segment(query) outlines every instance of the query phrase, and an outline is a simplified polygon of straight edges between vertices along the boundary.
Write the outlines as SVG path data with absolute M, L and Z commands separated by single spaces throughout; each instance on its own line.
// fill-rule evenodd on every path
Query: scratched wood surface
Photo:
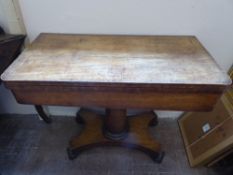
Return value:
M 5 81 L 32 81 L 65 82 L 83 82 L 118 83 L 139 83 L 158 84 L 162 83 L 173 84 L 211 84 L 224 85 L 232 83 L 230 78 L 222 71 L 196 38 L 192 36 L 124 36 L 90 35 L 47 34 L 40 34 L 38 38 L 34 41 L 4 73 L 1 77 Z

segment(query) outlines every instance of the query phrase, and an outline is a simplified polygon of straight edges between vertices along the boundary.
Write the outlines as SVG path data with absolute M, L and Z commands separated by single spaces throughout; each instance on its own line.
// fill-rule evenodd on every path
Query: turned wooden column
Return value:
M 129 126 L 127 116 L 127 110 L 125 109 L 113 109 L 107 108 L 106 111 L 106 115 L 104 119 L 104 122 L 103 133 L 106 138 L 113 140 L 121 140 L 127 137 L 128 130 Z

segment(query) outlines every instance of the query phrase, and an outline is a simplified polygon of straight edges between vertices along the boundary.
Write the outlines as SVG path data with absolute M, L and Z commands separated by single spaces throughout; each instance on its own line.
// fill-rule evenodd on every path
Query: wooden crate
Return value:
M 201 112 L 185 113 L 178 121 L 184 142 L 189 162 L 192 167 L 203 165 L 212 165 L 219 160 L 229 153 L 233 148 L 233 88 L 231 85 L 231 88 L 227 89 L 220 99 L 217 103 L 213 111 L 209 112 Z M 233 79 L 233 65 L 229 71 L 230 78 Z
M 192 167 L 201 165 L 205 165 L 217 158 L 219 156 L 227 151 L 233 147 L 233 109 L 226 106 L 226 99 L 222 98 L 218 102 L 215 107 L 213 111 L 209 112 L 203 112 L 187 113 L 182 116 L 178 121 L 184 142 L 189 162 Z

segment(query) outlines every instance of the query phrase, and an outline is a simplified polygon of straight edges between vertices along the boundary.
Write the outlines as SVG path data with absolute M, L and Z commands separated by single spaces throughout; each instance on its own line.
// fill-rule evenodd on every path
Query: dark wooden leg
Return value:
M 162 161 L 164 154 L 161 150 L 160 144 L 151 136 L 148 128 L 156 116 L 155 116 L 153 112 L 149 112 L 135 116 L 127 118 L 126 114 L 126 110 L 122 109 L 106 109 L 106 115 L 104 118 L 99 115 L 84 109 L 81 109 L 77 115 L 82 119 L 85 126 L 84 129 L 79 136 L 74 137 L 70 142 L 70 145 L 68 149 L 68 155 L 70 159 L 74 159 L 81 153 L 84 151 L 97 146 L 122 146 L 131 149 L 137 149 L 142 151 L 151 157 L 155 162 L 159 163 Z
M 40 105 L 35 105 L 35 108 L 37 112 L 44 121 L 44 122 L 49 123 L 53 122 L 52 121 L 52 120 L 45 112 L 42 106 Z
M 150 112 L 154 113 L 154 117 L 153 118 L 150 122 L 149 125 L 150 127 L 154 127 L 158 125 L 158 118 L 157 114 L 153 111 Z
M 79 110 L 76 115 L 76 118 L 75 119 L 78 124 L 83 124 L 81 125 L 85 124 L 85 122 L 83 118 L 82 117 L 81 115 L 80 117 Z

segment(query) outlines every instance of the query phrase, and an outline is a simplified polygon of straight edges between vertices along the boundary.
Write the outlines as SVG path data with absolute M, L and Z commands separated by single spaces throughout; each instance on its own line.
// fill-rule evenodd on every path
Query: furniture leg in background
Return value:
M 42 106 L 40 105 L 35 105 L 35 108 L 40 117 L 44 120 L 43 121 L 49 124 L 50 123 L 52 123 L 52 121 L 51 117 L 46 114 Z

